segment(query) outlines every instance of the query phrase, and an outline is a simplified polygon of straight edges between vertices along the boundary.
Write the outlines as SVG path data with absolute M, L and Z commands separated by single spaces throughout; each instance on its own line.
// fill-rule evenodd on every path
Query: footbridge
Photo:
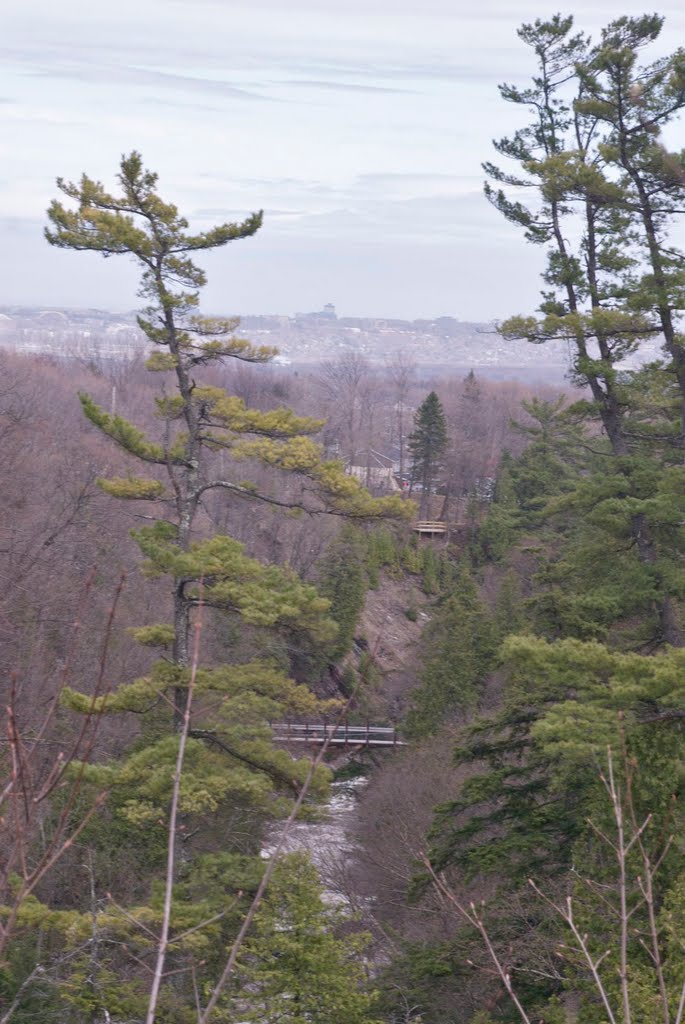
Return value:
M 291 743 L 299 743 L 319 746 L 325 743 L 329 746 L 352 748 L 380 747 L 395 748 L 407 745 L 400 737 L 396 728 L 390 726 L 362 725 L 350 725 L 346 722 L 336 724 L 301 722 L 280 722 L 271 724 L 274 742 Z

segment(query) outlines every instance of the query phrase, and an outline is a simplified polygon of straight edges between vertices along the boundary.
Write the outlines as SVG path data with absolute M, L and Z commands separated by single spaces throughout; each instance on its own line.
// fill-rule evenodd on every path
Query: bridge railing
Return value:
M 329 745 L 362 746 L 383 746 L 394 747 L 406 745 L 395 728 L 390 726 L 358 725 L 350 725 L 346 722 L 338 724 L 299 722 L 279 722 L 270 724 L 275 742 L 321 744 L 327 741 Z
M 412 523 L 412 528 L 414 532 L 420 533 L 443 534 L 447 534 L 447 523 L 443 521 L 434 521 L 425 520 Z

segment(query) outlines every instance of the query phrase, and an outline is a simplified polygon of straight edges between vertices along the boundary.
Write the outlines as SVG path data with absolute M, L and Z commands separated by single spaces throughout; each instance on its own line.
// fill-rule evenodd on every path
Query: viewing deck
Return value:
M 421 535 L 445 535 L 448 531 L 447 523 L 443 521 L 433 521 L 428 520 L 424 521 L 417 521 L 412 526 L 413 531 Z

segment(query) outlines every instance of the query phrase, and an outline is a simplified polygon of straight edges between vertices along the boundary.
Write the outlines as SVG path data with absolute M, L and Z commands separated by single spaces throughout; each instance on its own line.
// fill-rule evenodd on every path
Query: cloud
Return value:
M 324 239 L 337 243 L 340 239 L 355 240 L 361 243 L 380 241 L 389 247 L 400 242 L 429 247 L 437 245 L 453 244 L 462 251 L 473 243 L 484 244 L 487 239 L 494 246 L 504 239 L 511 238 L 514 233 L 503 220 L 491 211 L 479 190 L 473 189 L 459 194 L 446 196 L 437 194 L 405 198 L 373 198 L 349 196 L 341 203 L 324 210 L 304 212 L 298 217 L 266 220 L 266 225 L 272 234 L 283 237 L 295 234 L 301 239 L 309 239 L 313 242 Z
M 351 63 L 348 59 L 339 61 L 332 58 L 321 61 L 292 58 L 288 62 L 288 69 L 295 74 L 307 75 L 316 74 L 333 75 L 339 78 L 354 78 L 367 77 L 375 80 L 432 81 L 446 80 L 462 82 L 467 81 L 497 81 L 510 75 L 516 74 L 516 68 L 487 65 L 473 65 L 453 62 L 437 56 L 429 63 L 390 61 L 387 53 L 370 59 Z M 413 92 L 411 89 L 392 89 L 393 92 Z M 297 84 L 294 80 L 287 84 Z
M 63 111 L 55 109 L 51 110 L 41 110 L 24 105 L 12 104 L 13 109 L 7 111 L 3 110 L 0 116 L 0 124 L 6 124 L 13 123 L 21 128 L 27 128 L 29 125 L 54 128 L 77 128 L 88 129 L 88 122 L 84 120 L 76 120 Z
M 282 80 L 276 83 L 281 86 L 327 90 L 334 90 L 346 92 L 400 94 L 409 94 L 411 90 L 374 85 L 346 82 L 341 82 L 317 80 L 293 80 Z
M 84 62 L 76 62 L 34 69 L 31 74 L 38 77 L 74 79 L 91 83 L 146 85 L 178 90 L 218 94 L 241 100 L 255 101 L 271 101 L 271 97 L 244 89 L 222 80 L 209 79 L 183 74 L 159 71 L 130 65 L 89 64 Z
M 145 98 L 145 102 L 148 107 L 152 107 L 156 106 L 176 110 L 186 110 L 195 112 L 199 112 L 225 114 L 225 108 L 221 106 L 198 102 L 186 102 L 179 100 L 176 96 L 167 98 L 155 97 L 148 94 Z
M 382 184 L 387 182 L 404 181 L 453 181 L 457 176 L 447 173 L 427 173 L 408 171 L 410 172 L 376 172 L 359 175 L 357 180 L 362 183 Z

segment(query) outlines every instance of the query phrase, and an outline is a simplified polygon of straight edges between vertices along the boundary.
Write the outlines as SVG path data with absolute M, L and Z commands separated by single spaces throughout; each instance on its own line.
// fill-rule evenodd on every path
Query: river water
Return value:
M 317 820 L 295 822 L 289 832 L 284 848 L 285 852 L 305 851 L 309 854 L 322 879 L 327 900 L 332 903 L 355 904 L 354 894 L 350 884 L 351 869 L 354 864 L 356 845 L 352 835 L 358 797 L 369 780 L 362 775 L 352 779 L 336 781 L 331 784 L 331 796 Z M 275 825 L 271 830 L 262 852 L 263 858 L 268 858 L 273 852 L 280 837 L 282 825 Z

